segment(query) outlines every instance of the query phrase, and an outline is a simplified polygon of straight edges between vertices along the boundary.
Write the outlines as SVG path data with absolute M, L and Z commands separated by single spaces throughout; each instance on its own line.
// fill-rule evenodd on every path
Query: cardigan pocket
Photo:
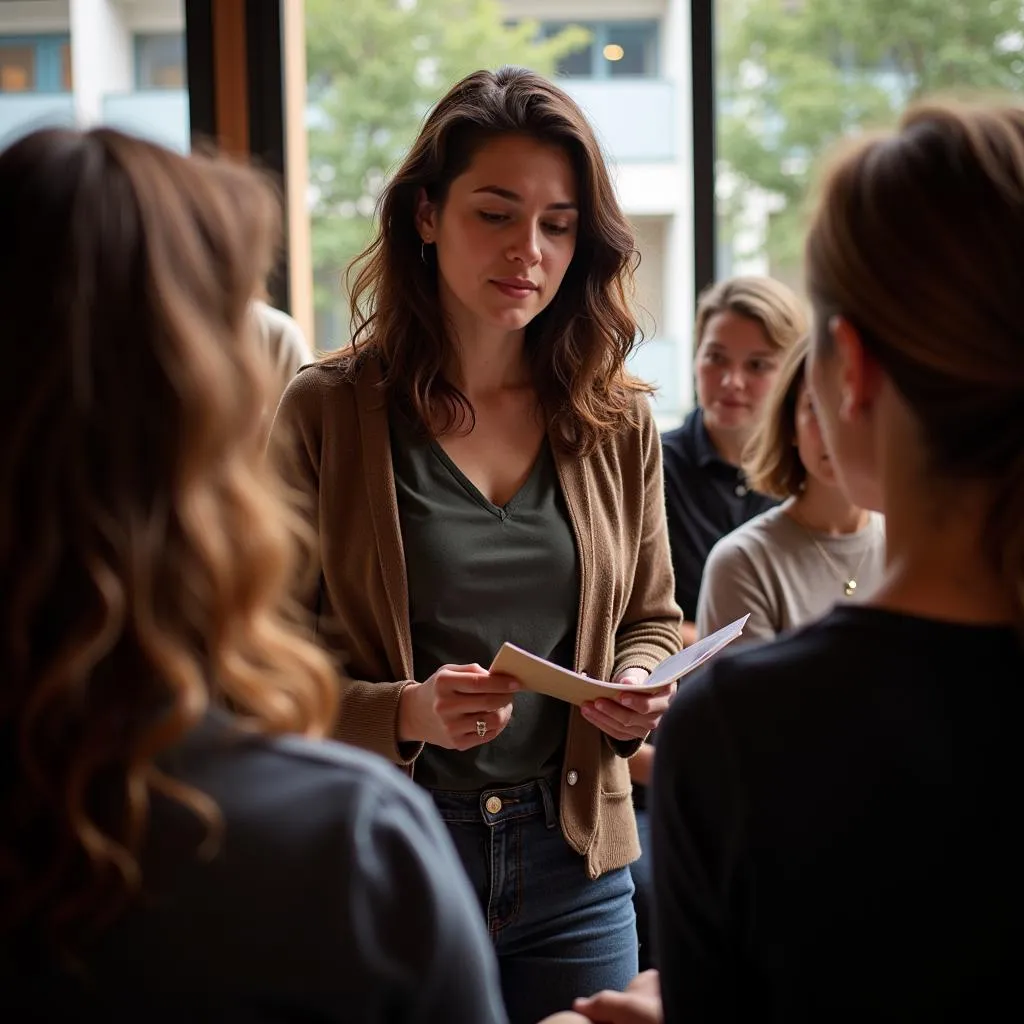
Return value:
M 601 791 L 601 798 L 613 801 L 624 799 L 632 796 L 632 789 L 609 791 L 602 786 Z

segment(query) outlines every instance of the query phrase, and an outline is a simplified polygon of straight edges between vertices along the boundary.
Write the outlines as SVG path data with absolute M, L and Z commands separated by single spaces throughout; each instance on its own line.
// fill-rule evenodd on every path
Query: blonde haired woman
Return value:
M 0 928 L 0 1020 L 64 1021 L 79 1016 L 111 1020 L 504 1021 L 493 956 L 450 842 L 428 801 L 388 766 L 357 751 L 282 734 L 323 737 L 334 724 L 337 679 L 284 596 L 296 569 L 299 522 L 283 500 L 263 453 L 265 403 L 273 381 L 270 363 L 252 339 L 250 301 L 269 269 L 279 214 L 270 190 L 248 170 L 196 157 L 186 158 L 115 131 L 32 133 L 0 155 L 0 286 L 5 374 L 0 375 Z
M 815 323 L 808 367 L 810 390 L 838 479 L 856 505 L 886 511 L 887 565 L 881 585 L 865 604 L 842 603 L 823 619 L 770 644 L 726 654 L 682 688 L 662 725 L 654 785 L 654 858 L 665 1021 L 989 1020 L 1021 1002 L 1024 843 L 1017 814 L 1024 771 L 1019 732 L 1024 715 L 1024 310 L 1019 283 L 1024 257 L 1024 109 L 927 105 L 911 109 L 895 132 L 860 137 L 845 149 L 827 174 L 807 242 L 807 276 Z
M 785 285 L 768 277 L 744 276 L 721 281 L 703 292 L 698 302 L 694 333 L 697 406 L 680 427 L 662 436 L 668 527 L 677 601 L 684 615 L 683 637 L 686 645 L 696 640 L 695 624 L 699 591 L 707 556 L 718 539 L 777 503 L 775 498 L 759 493 L 747 479 L 741 465 L 743 453 L 758 426 L 782 360 L 807 329 L 807 317 L 800 299 Z
M 698 636 L 706 636 L 745 614 L 750 615 L 740 642 L 764 640 L 817 618 L 838 602 L 869 596 L 884 573 L 884 522 L 881 516 L 853 504 L 843 491 L 824 443 L 813 400 L 805 378 L 809 345 L 806 339 L 791 350 L 780 373 L 745 462 L 748 478 L 755 489 L 784 501 L 781 506 L 752 519 L 721 540 L 709 554 L 699 601 L 697 623 Z

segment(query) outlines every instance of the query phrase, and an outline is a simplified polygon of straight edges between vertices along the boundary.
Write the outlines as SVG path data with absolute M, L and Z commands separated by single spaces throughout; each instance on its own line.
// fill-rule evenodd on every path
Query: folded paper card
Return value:
M 636 684 L 603 682 L 561 667 L 509 643 L 503 644 L 490 667 L 491 672 L 514 676 L 529 690 L 558 698 L 577 705 L 603 697 L 613 697 L 620 691 L 650 691 L 666 686 L 694 670 L 739 636 L 749 616 L 739 619 L 668 658 L 658 665 L 643 684 Z

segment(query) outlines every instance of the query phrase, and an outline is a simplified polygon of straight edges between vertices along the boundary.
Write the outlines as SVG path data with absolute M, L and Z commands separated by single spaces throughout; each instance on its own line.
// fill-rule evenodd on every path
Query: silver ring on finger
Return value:
M 476 731 L 478 736 L 482 738 L 486 735 L 487 729 L 487 723 L 483 720 L 476 720 Z

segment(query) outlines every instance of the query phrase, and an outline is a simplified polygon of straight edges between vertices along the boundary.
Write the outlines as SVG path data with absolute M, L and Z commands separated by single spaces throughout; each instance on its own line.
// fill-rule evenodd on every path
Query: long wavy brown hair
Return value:
M 1002 580 L 1014 604 L 1019 632 L 1024 643 L 1024 303 L 1021 298 L 1021 273 L 1024 266 L 1024 107 L 1009 104 L 971 105 L 933 101 L 910 108 L 896 131 L 857 138 L 840 150 L 825 175 L 806 246 L 808 291 L 815 309 L 816 345 L 830 347 L 829 318 L 841 314 L 857 328 L 864 344 L 891 377 L 920 423 L 934 481 L 983 483 L 992 490 L 981 555 Z
M 353 350 L 368 349 L 381 357 L 384 367 L 383 387 L 430 433 L 438 435 L 472 422 L 473 410 L 468 398 L 443 374 L 451 348 L 439 300 L 436 261 L 424 260 L 414 218 L 420 189 L 442 209 L 451 183 L 469 167 L 476 152 L 489 141 L 507 134 L 522 134 L 563 149 L 571 160 L 579 190 L 579 225 L 575 253 L 555 299 L 526 328 L 526 347 L 538 396 L 549 417 L 556 441 L 575 454 L 589 453 L 606 437 L 634 420 L 635 395 L 653 390 L 627 372 L 625 361 L 642 336 L 631 308 L 637 254 L 629 225 L 621 211 L 598 143 L 583 113 L 568 95 L 541 76 L 519 68 L 475 72 L 456 84 L 433 108 L 411 150 L 383 191 L 378 204 L 378 228 L 375 238 L 349 269 Z M 332 358 L 350 360 L 352 348 Z
M 262 455 L 268 368 L 250 334 L 249 303 L 271 264 L 279 217 L 277 197 L 253 171 L 210 159 L 184 157 L 113 131 L 43 130 L 20 140 L 0 155 L 0 328 L 4 363 L 0 391 L 0 944 L 73 944 L 113 918 L 142 887 L 140 853 L 153 800 L 175 800 L 199 816 L 208 839 L 217 840 L 218 810 L 208 798 L 158 770 L 157 760 L 195 726 L 213 701 L 230 701 L 244 726 L 269 732 L 325 733 L 335 713 L 336 688 L 331 669 L 285 596 L 299 563 L 299 523 Z

